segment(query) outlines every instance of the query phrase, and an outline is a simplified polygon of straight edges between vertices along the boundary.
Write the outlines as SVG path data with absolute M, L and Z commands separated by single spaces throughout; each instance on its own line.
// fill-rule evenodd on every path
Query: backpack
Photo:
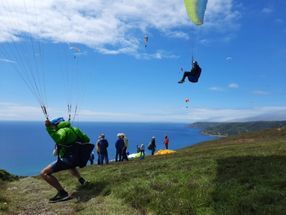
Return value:
M 153 147 L 151 142 L 150 142 L 147 147 L 148 150 L 152 150 Z
M 73 131 L 76 135 L 78 139 L 72 146 L 72 152 L 76 159 L 76 166 L 82 168 L 86 166 L 92 152 L 95 146 L 94 144 L 88 143 L 82 143 L 76 132 L 75 132 L 73 128 L 72 129 Z
M 73 154 L 75 155 L 77 162 L 76 166 L 82 168 L 86 166 L 92 152 L 94 148 L 94 144 L 89 143 L 85 143 L 77 142 L 73 144 Z

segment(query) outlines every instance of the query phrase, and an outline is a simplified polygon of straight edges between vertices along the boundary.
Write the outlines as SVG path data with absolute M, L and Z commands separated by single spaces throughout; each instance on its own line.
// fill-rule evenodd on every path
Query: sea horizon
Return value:
M 43 168 L 56 159 L 52 154 L 55 144 L 46 131 L 43 121 L 0 121 L 0 169 L 3 169 L 13 174 L 21 176 L 31 176 L 38 175 L 42 168 Z M 79 128 L 90 137 L 91 143 L 95 143 L 99 134 L 104 132 L 109 144 L 108 151 L 110 160 L 114 160 L 115 152 L 115 142 L 117 138 L 117 133 L 121 132 L 125 133 L 129 141 L 128 153 L 132 153 L 136 152 L 136 145 L 145 144 L 146 154 L 149 155 L 150 151 L 146 149 L 149 142 L 152 136 L 156 137 L 157 150 L 164 148 L 163 140 L 166 134 L 170 140 L 169 148 L 175 150 L 187 147 L 208 140 L 216 139 L 217 137 L 206 135 L 201 133 L 201 129 L 188 127 L 189 124 L 185 123 L 146 122 L 74 122 L 73 126 Z M 95 152 L 95 164 L 98 157 Z

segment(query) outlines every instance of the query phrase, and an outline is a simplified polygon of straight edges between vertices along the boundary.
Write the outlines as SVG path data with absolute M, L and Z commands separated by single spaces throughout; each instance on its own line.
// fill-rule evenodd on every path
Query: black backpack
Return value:
M 82 168 L 86 166 L 92 152 L 94 148 L 94 144 L 88 143 L 75 142 L 72 147 L 73 147 L 73 153 L 75 157 L 77 162 L 76 161 L 76 166 Z

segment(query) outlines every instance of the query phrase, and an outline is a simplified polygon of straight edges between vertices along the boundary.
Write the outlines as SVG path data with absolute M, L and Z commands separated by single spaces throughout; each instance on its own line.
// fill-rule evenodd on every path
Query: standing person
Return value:
M 156 141 L 154 136 L 153 136 L 148 146 L 148 149 L 151 150 L 151 153 L 153 156 L 156 149 Z
M 188 79 L 189 81 L 194 83 L 198 82 L 198 80 L 201 74 L 201 69 L 197 62 L 198 61 L 194 61 L 193 60 L 192 67 L 191 71 L 185 71 L 183 76 L 181 80 L 177 83 L 184 83 L 186 77 L 188 77 Z M 181 68 L 181 71 L 183 71 L 183 68 Z
M 89 142 L 89 137 L 83 133 L 80 129 L 72 127 L 70 123 L 65 121 L 62 117 L 55 119 L 51 121 L 47 119 L 45 122 L 46 129 L 49 134 L 55 142 L 57 147 L 58 160 L 50 164 L 42 170 L 40 174 L 43 179 L 49 184 L 57 190 L 57 194 L 54 197 L 50 198 L 50 202 L 54 202 L 63 201 L 69 199 L 69 195 L 56 178 L 53 174 L 54 173 L 64 170 L 69 170 L 72 175 L 78 179 L 79 183 L 83 185 L 86 181 L 80 174 L 76 168 L 77 159 L 74 155 L 72 146 L 79 140 L 84 143 Z
M 145 156 L 145 149 L 144 144 L 141 144 L 139 148 L 140 152 L 140 160 L 143 160 Z
M 93 151 L 90 155 L 89 162 L 90 160 L 90 165 L 93 165 L 95 156 L 94 155 Z
M 96 146 L 97 158 L 98 156 L 97 161 L 97 165 L 100 165 L 101 156 L 100 158 L 101 154 L 100 156 L 100 150 L 98 144 L 98 143 L 100 139 L 100 138 L 99 136 L 96 143 Z
M 136 148 L 138 154 L 140 151 L 140 147 L 137 143 Z
M 119 161 L 122 161 L 123 148 L 125 143 L 124 142 L 124 135 L 123 137 L 122 133 L 118 133 L 117 136 L 118 138 L 115 144 L 116 151 L 116 155 L 115 160 L 117 163 L 119 158 Z
M 164 141 L 165 149 L 168 149 L 169 141 L 168 136 L 165 136 Z
M 128 162 L 127 152 L 128 144 L 128 140 L 125 134 L 123 132 L 122 136 L 123 135 L 124 144 L 123 151 L 122 160 L 127 160 Z
M 97 144 L 99 152 L 99 164 L 102 165 L 104 160 L 106 165 L 107 164 L 109 163 L 108 155 L 108 151 L 107 149 L 109 145 L 107 139 L 105 139 L 105 134 L 101 134 L 99 137 Z

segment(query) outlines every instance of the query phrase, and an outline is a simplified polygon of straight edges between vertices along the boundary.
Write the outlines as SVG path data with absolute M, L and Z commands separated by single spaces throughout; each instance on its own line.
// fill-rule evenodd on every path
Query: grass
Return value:
M 115 163 L 105 166 L 90 166 L 81 170 L 82 175 L 91 183 L 83 187 L 79 186 L 76 180 L 66 172 L 55 174 L 66 189 L 72 193 L 73 199 L 62 203 L 49 204 L 47 199 L 56 193 L 40 177 L 28 177 L 15 181 L 7 182 L 1 194 L 5 197 L 6 205 L 4 209 L 0 208 L 0 214 L 36 214 L 87 214 L 186 214 L 190 215 L 195 214 L 217 214 L 221 215 L 226 214 L 285 214 L 286 208 L 286 128 L 271 129 L 260 132 L 245 134 L 238 136 L 225 138 L 196 145 L 179 151 L 175 154 L 163 156 L 149 156 L 144 161 L 136 160 L 120 163 Z
M 4 170 L 0 169 L 0 189 L 1 191 L 6 190 L 8 182 L 14 181 L 19 179 L 19 177 L 13 175 Z M 7 211 L 8 209 L 8 200 L 3 193 L 4 192 L 1 192 L 0 195 L 0 212 L 3 211 Z

